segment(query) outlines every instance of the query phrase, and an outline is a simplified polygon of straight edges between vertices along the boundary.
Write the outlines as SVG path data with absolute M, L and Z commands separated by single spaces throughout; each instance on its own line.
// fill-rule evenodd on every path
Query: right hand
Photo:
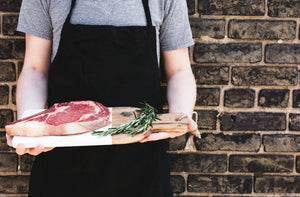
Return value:
M 45 147 L 42 145 L 38 145 L 34 148 L 25 148 L 25 145 L 23 144 L 19 144 L 16 148 L 16 153 L 20 155 L 23 155 L 27 153 L 31 155 L 33 155 L 35 156 L 43 152 L 46 152 L 51 150 L 55 148 L 53 147 Z M 7 144 L 12 147 L 12 142 L 13 136 L 10 136 L 6 134 Z
M 170 138 L 174 138 L 182 135 L 182 133 L 173 133 L 163 132 L 159 132 L 157 133 L 152 133 L 148 136 L 140 141 L 142 143 L 150 141 L 154 141 Z M 198 128 L 197 123 L 193 120 L 191 119 L 189 124 L 188 126 L 188 130 L 193 131 L 197 130 Z

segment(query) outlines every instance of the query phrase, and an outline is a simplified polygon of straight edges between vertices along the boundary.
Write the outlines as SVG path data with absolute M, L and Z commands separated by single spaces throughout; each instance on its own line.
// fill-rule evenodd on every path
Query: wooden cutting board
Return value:
M 194 134 L 198 137 L 200 137 L 199 131 L 191 131 L 187 128 L 190 121 L 183 113 L 167 113 L 159 116 L 161 120 L 157 120 L 153 122 L 153 128 L 149 128 L 148 130 L 143 133 L 133 136 L 126 134 L 121 134 L 110 136 L 102 136 L 94 135 L 90 132 L 83 133 L 63 136 L 47 136 L 35 137 L 15 136 L 13 139 L 13 147 L 17 147 L 18 144 L 24 144 L 26 148 L 31 148 L 35 147 L 40 144 L 42 144 L 46 147 L 57 147 L 80 146 L 95 146 L 100 145 L 123 144 L 128 144 L 138 142 L 147 138 L 151 133 L 164 132 L 168 132 L 171 136 L 175 134 L 176 136 L 183 135 L 188 132 L 192 132 Z M 139 108 L 127 107 L 115 107 L 111 108 L 110 107 L 111 115 L 110 119 L 112 123 L 111 125 L 99 130 L 105 131 L 111 127 L 113 128 L 117 128 L 121 125 L 126 123 L 134 119 L 134 112 Z
M 133 136 L 126 134 L 120 134 L 112 136 L 112 144 L 124 144 L 138 142 L 142 140 L 151 134 L 151 133 L 164 132 L 180 134 L 184 134 L 188 132 L 196 132 L 194 131 L 189 131 L 188 126 L 190 121 L 188 117 L 183 113 L 164 113 L 158 117 L 162 120 L 157 120 L 153 122 L 153 127 L 144 132 L 140 134 Z M 126 123 L 134 119 L 134 112 L 139 108 L 127 107 L 112 107 L 112 128 L 117 128 L 121 125 Z

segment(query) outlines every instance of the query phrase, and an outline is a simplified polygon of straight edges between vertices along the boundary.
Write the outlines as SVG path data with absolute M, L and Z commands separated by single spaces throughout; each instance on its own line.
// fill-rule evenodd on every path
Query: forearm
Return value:
M 30 68 L 26 68 L 28 69 L 23 69 L 18 80 L 17 87 L 16 97 L 17 105 L 17 114 L 20 118 L 24 111 L 31 109 L 43 109 L 45 106 L 47 98 L 47 75 L 44 73 L 40 71 Z
M 195 103 L 196 99 L 196 85 L 193 73 L 192 73 L 191 69 L 185 69 L 174 73 L 168 80 L 167 91 L 167 96 L 169 107 L 169 112 L 173 113 L 176 112 L 182 112 L 187 114 L 191 114 L 194 108 Z

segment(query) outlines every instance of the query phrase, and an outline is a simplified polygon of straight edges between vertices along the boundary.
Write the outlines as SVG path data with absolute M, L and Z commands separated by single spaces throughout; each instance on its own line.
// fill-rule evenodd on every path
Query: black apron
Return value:
M 161 111 L 162 109 L 160 90 L 160 81 L 157 57 L 155 28 L 152 24 L 150 12 L 148 5 L 148 0 L 142 0 L 148 26 L 132 26 L 118 27 L 114 26 L 78 25 L 70 24 L 70 17 L 76 0 L 73 0 L 70 12 L 63 27 L 58 51 L 49 71 L 48 82 L 48 105 L 51 106 L 55 103 L 78 100 L 93 100 L 101 103 L 108 107 L 123 106 L 130 106 L 141 107 L 140 102 L 146 101 Z M 31 173 L 29 193 L 29 197 L 77 197 L 125 197 L 129 196 L 146 197 L 167 197 L 172 196 L 169 180 L 169 169 L 166 151 L 166 140 L 161 141 L 123 145 L 76 147 L 56 148 L 51 151 L 37 155 Z

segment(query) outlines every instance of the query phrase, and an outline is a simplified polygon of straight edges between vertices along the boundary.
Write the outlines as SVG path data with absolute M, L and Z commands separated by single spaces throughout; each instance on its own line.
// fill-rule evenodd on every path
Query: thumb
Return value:
M 7 144 L 10 146 L 12 146 L 12 140 L 13 136 L 10 136 L 6 134 Z

